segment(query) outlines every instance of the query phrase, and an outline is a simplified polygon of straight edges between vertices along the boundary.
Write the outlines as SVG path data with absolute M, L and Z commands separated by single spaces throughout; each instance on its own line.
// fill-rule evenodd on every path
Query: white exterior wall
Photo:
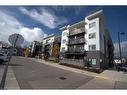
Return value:
M 89 51 L 89 45 L 96 44 L 96 50 L 100 50 L 100 43 L 99 38 L 100 40 L 99 31 L 99 19 L 97 16 L 97 18 L 90 20 L 89 21 L 86 17 L 85 19 L 85 23 L 86 21 L 87 25 L 85 25 L 85 27 L 87 31 L 86 30 L 87 33 L 85 35 L 86 42 L 85 49 L 87 51 Z M 89 34 L 91 33 L 95 33 L 96 31 L 96 38 L 89 39 Z M 93 22 L 96 22 L 96 26 L 89 29 L 89 24 Z
M 61 45 L 60 52 L 62 52 L 62 48 L 65 47 L 65 51 L 67 51 L 68 47 L 67 45 L 68 41 L 69 30 L 67 29 L 65 30 L 63 30 L 62 33 L 61 39 Z M 63 43 L 62 41 L 65 40 L 66 40 L 66 43 Z M 67 35 L 62 35 L 65 33 L 67 33 Z
M 32 54 L 34 52 L 35 44 L 35 40 L 32 44 L 31 51 Z
M 46 40 L 49 40 L 48 43 L 53 43 L 55 38 L 54 35 L 53 37 L 49 37 L 49 38 L 43 40 L 43 44 L 46 44 Z
M 49 53 L 50 53 L 50 56 L 52 56 L 52 53 L 53 43 L 55 39 L 55 36 L 50 37 L 45 39 L 43 39 L 43 45 L 48 44 L 47 43 L 50 44 L 51 45 L 51 49 Z M 48 42 L 46 43 L 46 40 L 48 40 Z
M 0 51 L 2 48 L 2 44 L 0 44 Z

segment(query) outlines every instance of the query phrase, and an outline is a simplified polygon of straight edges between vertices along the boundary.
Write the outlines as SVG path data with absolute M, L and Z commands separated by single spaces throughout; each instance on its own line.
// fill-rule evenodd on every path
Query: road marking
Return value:
M 103 79 L 107 79 L 108 80 L 110 78 L 101 76 L 94 76 L 97 78 Z

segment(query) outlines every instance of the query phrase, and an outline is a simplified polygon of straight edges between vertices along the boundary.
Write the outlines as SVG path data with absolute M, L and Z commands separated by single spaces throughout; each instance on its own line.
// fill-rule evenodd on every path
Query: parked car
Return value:
M 127 72 L 127 63 L 126 59 L 122 58 L 121 60 L 119 59 L 114 59 L 114 64 L 117 70 L 118 71 L 122 71 Z
M 124 62 L 121 66 L 121 70 L 125 72 L 127 72 L 127 64 L 125 63 Z
M 9 58 L 7 54 L 4 54 L 0 53 L 0 64 L 4 63 L 2 62 L 6 62 L 10 59 Z

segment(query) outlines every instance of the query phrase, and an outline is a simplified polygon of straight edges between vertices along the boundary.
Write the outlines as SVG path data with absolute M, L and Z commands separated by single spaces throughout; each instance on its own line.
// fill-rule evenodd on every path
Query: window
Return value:
M 85 49 L 84 48 L 84 45 L 80 45 L 79 48 L 81 50 Z
M 65 42 L 66 44 L 66 39 L 62 40 L 63 45 Z
M 89 58 L 88 62 L 89 60 L 89 65 L 92 66 L 92 65 L 96 65 L 96 59 L 93 59 Z
M 67 36 L 68 34 L 69 33 L 65 32 L 64 31 L 63 36 Z
M 65 50 L 65 47 L 62 47 L 62 52 L 66 51 Z
M 92 59 L 92 65 L 96 65 L 96 59 Z
M 96 38 L 96 33 L 90 33 L 89 35 L 89 39 Z
M 48 39 L 47 38 L 46 43 L 49 43 L 50 39 Z
M 96 45 L 89 45 L 89 50 L 96 50 Z
M 80 38 L 79 41 L 80 42 L 84 42 L 84 38 Z
M 96 26 L 96 22 L 93 22 L 89 24 L 89 28 L 92 28 Z
M 74 49 L 75 51 L 74 46 L 69 46 L 68 50 L 70 51 L 74 51 Z
M 76 47 L 76 51 L 83 51 L 84 49 L 84 45 L 77 45 Z

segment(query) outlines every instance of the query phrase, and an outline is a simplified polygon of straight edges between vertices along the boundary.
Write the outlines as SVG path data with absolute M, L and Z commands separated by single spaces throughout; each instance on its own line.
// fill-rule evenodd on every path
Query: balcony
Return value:
M 54 39 L 54 43 L 60 43 L 61 41 L 61 37 L 57 37 Z
M 85 54 L 85 50 L 83 49 L 75 48 L 77 49 L 72 48 L 68 48 L 68 52 L 67 50 L 66 54 L 80 54 L 84 55 Z
M 85 34 L 85 30 L 86 32 L 85 28 L 76 29 L 76 27 L 74 30 L 70 31 L 69 35 L 67 36 L 74 36 L 80 34 Z
M 85 39 L 83 38 L 79 38 L 81 39 L 73 39 L 69 40 L 68 45 L 73 45 L 84 44 L 85 43 Z

